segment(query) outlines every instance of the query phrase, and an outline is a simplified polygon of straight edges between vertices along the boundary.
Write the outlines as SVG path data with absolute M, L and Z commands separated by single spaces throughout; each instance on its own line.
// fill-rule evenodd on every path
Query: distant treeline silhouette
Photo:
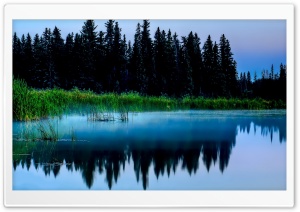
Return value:
M 279 74 L 274 74 L 273 64 L 270 71 L 263 70 L 260 80 L 255 73 L 253 80 L 249 72 L 238 75 L 236 68 L 237 64 L 233 57 L 229 41 L 223 33 L 220 38 L 219 43 L 213 42 L 209 35 L 201 50 L 200 45 L 200 39 L 196 33 L 190 32 L 188 36 L 184 36 L 179 39 L 176 33 L 171 33 L 170 29 L 166 32 L 158 27 L 152 40 L 150 33 L 150 20 L 144 20 L 142 25 L 138 23 L 136 29 L 133 44 L 126 40 L 126 36 L 121 34 L 121 29 L 117 21 L 109 20 L 105 23 L 106 31 L 97 32 L 94 20 L 86 20 L 83 25 L 80 33 L 69 33 L 64 41 L 59 30 L 56 26 L 52 31 L 48 28 L 40 35 L 36 34 L 32 40 L 29 32 L 25 37 L 24 33 L 20 39 L 15 32 L 13 39 L 13 74 L 15 78 L 25 79 L 28 84 L 35 88 L 50 88 L 59 87 L 67 90 L 76 87 L 80 89 L 89 89 L 97 93 L 108 92 L 114 92 L 118 93 L 131 91 L 135 91 L 141 94 L 157 96 L 163 95 L 175 97 L 190 96 L 219 97 L 244 97 L 251 98 L 260 97 L 266 99 L 279 99 L 286 101 L 286 66 L 281 63 Z
M 172 171 L 175 175 L 178 169 L 186 171 L 191 175 L 197 173 L 200 169 L 209 171 L 213 165 L 218 166 L 221 173 L 223 173 L 229 164 L 231 154 L 236 142 L 236 136 L 238 128 L 242 132 L 250 133 L 252 121 L 242 118 L 235 122 L 228 122 L 224 123 L 228 129 L 221 139 L 215 140 L 204 140 L 189 142 L 183 142 L 173 141 L 168 143 L 159 141 L 155 144 L 149 145 L 142 145 L 138 142 L 127 141 L 127 142 L 120 141 L 120 145 L 108 146 L 99 142 L 92 142 L 88 143 L 84 142 L 33 142 L 15 141 L 13 145 L 13 166 L 15 171 L 19 165 L 28 170 L 33 165 L 35 169 L 42 169 L 46 176 L 52 174 L 57 177 L 62 166 L 66 165 L 67 170 L 72 171 L 80 171 L 83 179 L 89 189 L 93 186 L 95 175 L 96 173 L 105 174 L 107 184 L 109 189 L 112 189 L 114 183 L 116 184 L 121 175 L 121 171 L 132 160 L 137 182 L 141 182 L 145 191 L 148 187 L 150 167 L 153 166 L 153 170 L 157 179 L 167 174 L 169 177 Z M 270 141 L 273 142 L 273 136 L 274 132 L 279 132 L 279 142 L 286 142 L 286 123 L 285 119 L 278 120 L 270 118 L 255 119 L 253 128 L 256 134 L 256 127 L 261 127 L 261 135 L 266 136 L 270 136 Z M 206 169 L 201 168 L 199 162 L 200 157 Z M 252 156 L 255 157 L 255 152 Z

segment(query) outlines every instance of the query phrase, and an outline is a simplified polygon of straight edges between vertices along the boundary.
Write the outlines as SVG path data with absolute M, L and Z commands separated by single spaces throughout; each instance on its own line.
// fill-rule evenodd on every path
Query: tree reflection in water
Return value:
M 125 165 L 132 161 L 137 183 L 141 181 L 144 191 L 149 187 L 149 173 L 151 166 L 157 179 L 165 175 L 170 176 L 171 171 L 175 174 L 180 163 L 182 165 L 181 169 L 186 170 L 191 175 L 196 173 L 199 169 L 199 159 L 203 159 L 202 160 L 208 173 L 212 165 L 218 164 L 220 172 L 224 172 L 229 163 L 232 150 L 235 145 L 237 132 L 238 130 L 249 133 L 251 124 L 253 123 L 255 133 L 259 133 L 256 129 L 260 127 L 262 136 L 270 136 L 272 143 L 273 137 L 273 133 L 279 131 L 279 138 L 280 142 L 285 142 L 286 138 L 286 121 L 279 121 L 267 119 L 257 119 L 256 117 L 255 122 L 248 119 L 240 119 L 236 122 L 227 122 L 215 124 L 208 124 L 206 130 L 192 133 L 201 133 L 204 135 L 188 142 L 184 138 L 184 141 L 161 140 L 151 141 L 151 144 L 146 142 L 141 145 L 141 141 L 122 141 L 119 145 L 111 146 L 101 144 L 101 140 L 88 143 L 75 141 L 73 142 L 60 141 L 56 142 L 37 141 L 37 142 L 14 141 L 13 146 L 14 151 L 13 160 L 13 167 L 15 171 L 18 166 L 28 170 L 33 164 L 35 169 L 42 168 L 45 175 L 50 175 L 51 171 L 55 177 L 58 177 L 61 167 L 65 166 L 69 172 L 80 171 L 83 179 L 86 185 L 89 189 L 93 186 L 95 173 L 105 174 L 108 187 L 110 190 L 116 184 L 121 176 L 121 170 L 125 170 Z

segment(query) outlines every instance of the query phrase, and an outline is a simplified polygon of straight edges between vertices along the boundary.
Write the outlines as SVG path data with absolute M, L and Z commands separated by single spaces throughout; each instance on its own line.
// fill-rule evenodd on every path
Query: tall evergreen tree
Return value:
M 225 95 L 224 90 L 226 89 L 225 84 L 225 78 L 224 74 L 221 70 L 220 65 L 220 56 L 219 47 L 216 42 L 215 42 L 213 46 L 213 56 L 212 75 L 212 85 L 213 93 L 215 97 L 219 96 L 223 96 Z
M 213 43 L 211 39 L 210 34 L 203 46 L 203 66 L 204 70 L 203 75 L 203 91 L 205 95 L 209 96 L 213 96 L 213 92 L 212 91 L 214 79 L 215 78 L 214 73 L 214 68 L 213 70 L 214 64 L 214 56 Z
M 33 74 L 33 57 L 32 40 L 30 34 L 28 33 L 26 37 L 24 48 L 24 53 L 23 57 L 24 61 L 23 65 L 24 79 L 31 84 L 31 82 Z
M 121 42 L 121 64 L 120 81 L 120 86 L 121 92 L 128 92 L 129 90 L 129 84 L 128 86 L 129 80 L 129 72 L 128 74 L 129 61 L 128 48 L 125 33 Z M 130 47 L 131 49 L 131 46 Z
M 202 58 L 200 46 L 200 39 L 197 34 L 196 32 L 195 35 L 194 35 L 192 31 L 188 34 L 186 46 L 189 56 L 192 70 L 192 75 L 194 87 L 193 95 L 197 96 L 201 93 L 201 89 L 202 79 L 201 80 L 202 72 Z
M 124 46 L 126 43 L 124 45 L 122 38 L 121 34 L 121 30 L 119 27 L 118 22 L 115 22 L 114 29 L 113 47 L 112 56 L 114 62 L 112 68 L 111 74 L 111 78 L 113 85 L 113 91 L 119 93 L 121 90 L 121 75 L 125 68 L 125 55 Z M 126 42 L 126 38 L 125 37 L 125 42 Z
M 220 49 L 220 60 L 221 70 L 224 75 L 226 78 L 226 91 L 228 96 L 236 96 L 237 94 L 237 80 L 236 61 L 232 58 L 233 54 L 231 51 L 230 42 L 229 44 L 228 38 L 227 40 L 224 34 L 223 34 L 220 39 L 219 47 Z
M 286 87 L 287 85 L 286 78 L 287 80 L 286 71 L 286 65 L 283 65 L 281 62 L 280 66 L 279 81 L 279 86 L 280 90 L 279 91 L 279 95 L 280 99 L 284 100 L 285 102 L 286 100 L 286 89 L 287 91 Z
M 74 35 L 73 33 L 69 33 L 66 38 L 66 41 L 64 47 L 64 64 L 63 69 L 64 75 L 62 79 L 62 82 L 65 88 L 67 89 L 71 89 L 72 87 L 76 85 L 74 84 L 75 78 L 74 74 L 76 69 L 75 70 L 74 61 Z
M 53 60 L 53 65 L 55 70 L 57 74 L 58 80 L 57 85 L 59 85 L 61 87 L 66 88 L 64 83 L 66 78 L 68 77 L 64 69 L 65 60 L 64 55 L 65 55 L 64 48 L 64 41 L 61 36 L 60 30 L 55 26 L 55 27 L 52 33 L 51 44 L 52 49 L 51 54 L 52 54 L 51 57 Z
M 85 88 L 89 88 L 93 90 L 97 90 L 98 89 L 94 86 L 98 84 L 95 80 L 96 70 L 96 57 L 95 59 L 96 53 L 96 40 L 97 34 L 95 30 L 96 30 L 97 26 L 95 26 L 95 22 L 92 20 L 87 20 L 82 27 L 81 34 L 82 37 L 83 51 L 82 59 L 84 64 L 83 71 L 84 74 L 82 78 L 84 85 Z
M 134 38 L 133 50 L 132 54 L 131 63 L 132 72 L 131 70 L 132 78 L 132 89 L 139 92 L 144 93 L 146 90 L 145 85 L 142 83 L 146 80 L 145 77 L 146 77 L 145 72 L 142 54 L 142 50 L 141 37 L 142 39 L 141 31 L 141 27 L 140 23 L 138 23 L 136 28 L 136 32 Z
M 194 86 L 192 76 L 192 68 L 191 68 L 189 55 L 187 51 L 187 46 L 186 48 L 187 41 L 185 37 L 182 37 L 182 41 L 183 45 L 181 46 L 180 53 L 180 67 L 181 71 L 180 75 L 181 83 L 180 89 L 181 87 L 181 96 L 186 96 L 184 95 L 192 96 L 194 88 Z
M 97 41 L 95 53 L 95 69 L 96 69 L 94 77 L 95 77 L 95 81 L 97 82 L 97 87 L 95 90 L 96 92 L 100 92 L 104 89 L 107 89 L 103 87 L 103 86 L 107 78 L 107 72 L 105 67 L 106 63 L 106 49 L 105 38 L 105 33 L 102 31 L 100 31 L 97 36 L 96 41 Z
M 274 67 L 272 63 L 270 74 L 270 79 L 272 79 L 273 80 L 275 76 L 274 75 Z
M 38 34 L 36 34 L 34 38 L 33 45 L 33 69 L 32 84 L 30 84 L 34 87 L 39 87 L 43 84 L 43 80 L 44 80 L 42 76 L 43 76 L 41 72 L 43 72 L 40 70 L 43 70 L 44 66 L 43 62 L 41 56 L 42 58 L 43 53 L 43 49 L 42 45 L 41 40 Z
M 247 89 L 249 92 L 252 88 L 252 86 L 251 75 L 249 71 L 247 73 Z
M 169 95 L 176 96 L 176 89 L 178 78 L 178 74 L 179 72 L 177 51 L 178 51 L 176 47 L 176 41 L 172 39 L 174 38 L 171 33 L 171 32 L 170 28 L 167 35 L 166 48 L 167 59 L 166 62 L 165 60 L 167 69 L 166 72 L 167 94 Z
M 167 67 L 166 60 L 167 62 L 166 41 L 166 34 L 164 30 L 160 31 L 159 27 L 158 27 L 155 33 L 154 38 L 154 54 L 155 64 L 155 68 L 158 84 L 160 91 L 156 91 L 156 95 L 167 94 L 168 89 L 167 86 Z
M 18 78 L 22 77 L 20 76 L 22 67 L 21 61 L 22 57 L 22 52 L 21 41 L 18 37 L 16 33 L 14 33 L 13 40 L 13 73 L 14 77 Z
M 179 38 L 178 40 L 178 35 L 175 33 L 174 32 L 173 38 L 174 46 L 173 44 L 174 52 L 176 69 L 175 72 L 172 72 L 172 76 L 171 77 L 172 81 L 171 86 L 174 90 L 174 95 L 178 97 L 179 96 L 181 95 L 180 86 L 180 73 L 181 75 L 180 68 L 180 47 L 181 49 Z
M 82 71 L 84 68 L 83 59 L 82 61 L 82 56 L 84 52 L 83 47 L 83 43 L 82 36 L 78 33 L 76 33 L 74 39 L 73 57 L 74 59 L 74 72 L 73 74 L 74 78 L 73 83 L 73 87 L 77 87 L 83 89 L 84 87 L 83 81 L 84 76 L 82 72 Z
M 154 68 L 153 46 L 152 40 L 150 34 L 150 24 L 149 20 L 143 20 L 143 22 L 141 34 L 141 50 L 143 63 L 145 71 L 145 76 L 143 77 L 144 81 L 143 82 L 145 91 L 150 94 L 154 94 L 153 88 L 158 85 L 154 84 L 156 83 L 155 76 L 156 76 Z
M 45 30 L 42 35 L 41 39 L 41 43 L 43 51 L 41 57 L 41 61 L 43 65 L 40 71 L 40 75 L 43 80 L 43 82 L 41 86 L 44 87 L 52 88 L 58 85 L 58 76 L 57 71 L 54 66 L 54 63 L 52 49 L 52 33 L 50 28 L 45 28 Z
M 113 91 L 114 83 L 112 77 L 112 73 L 114 66 L 114 52 L 113 54 L 114 48 L 114 27 L 115 21 L 113 20 L 108 20 L 105 24 L 106 30 L 105 37 L 104 35 L 105 50 L 105 54 L 104 73 L 103 86 L 106 91 Z

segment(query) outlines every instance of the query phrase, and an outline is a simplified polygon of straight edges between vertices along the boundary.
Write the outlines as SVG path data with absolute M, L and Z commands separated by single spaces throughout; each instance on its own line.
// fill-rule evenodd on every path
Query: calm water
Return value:
M 266 111 L 188 111 L 129 113 L 127 123 L 117 119 L 120 114 L 114 114 L 115 121 L 104 122 L 98 121 L 89 121 L 87 115 L 69 115 L 38 122 L 13 122 L 13 190 L 144 190 L 286 190 L 286 110 L 268 110 Z M 59 138 L 57 142 L 41 140 L 41 125 L 44 131 L 57 133 Z M 38 141 L 27 141 L 34 138 Z

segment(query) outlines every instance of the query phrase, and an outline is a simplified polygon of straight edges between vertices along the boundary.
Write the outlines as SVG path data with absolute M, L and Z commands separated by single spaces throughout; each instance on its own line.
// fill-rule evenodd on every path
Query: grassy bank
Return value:
M 161 96 L 162 97 L 143 96 L 133 92 L 120 94 L 108 93 L 98 95 L 90 91 L 82 91 L 75 89 L 68 91 L 56 88 L 52 89 L 38 90 L 28 87 L 24 80 L 13 80 L 13 118 L 16 120 L 31 120 L 38 119 L 50 116 L 60 115 L 69 111 L 78 111 L 82 110 L 89 111 L 134 111 L 138 112 L 142 111 L 163 110 L 192 109 L 251 109 L 255 110 L 260 109 L 268 109 L 285 108 L 286 106 L 284 101 L 269 101 L 261 99 L 227 99 L 223 98 L 211 99 L 200 97 L 195 98 L 191 97 L 178 98 L 178 99 Z

